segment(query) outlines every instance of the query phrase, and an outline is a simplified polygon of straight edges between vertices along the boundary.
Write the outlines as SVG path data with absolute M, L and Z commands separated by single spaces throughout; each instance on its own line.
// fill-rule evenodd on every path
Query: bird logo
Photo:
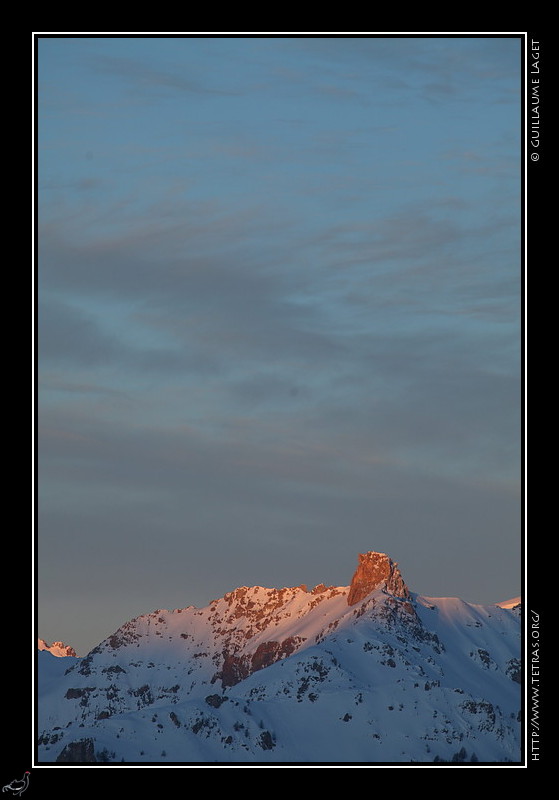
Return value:
M 23 776 L 22 780 L 14 780 L 10 783 L 2 787 L 2 792 L 11 791 L 14 796 L 20 796 L 27 788 L 29 784 L 29 778 L 30 772 L 26 771 Z

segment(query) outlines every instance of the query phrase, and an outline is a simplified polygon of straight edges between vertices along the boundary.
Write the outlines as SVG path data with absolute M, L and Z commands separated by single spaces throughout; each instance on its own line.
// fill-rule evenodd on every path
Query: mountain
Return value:
M 82 763 L 105 761 L 132 763 L 292 763 L 519 762 L 521 734 L 520 607 L 478 606 L 453 598 L 423 598 L 409 591 L 396 564 L 385 554 L 370 552 L 359 556 L 359 564 L 349 587 L 324 586 L 269 589 L 257 586 L 238 588 L 202 609 L 159 610 L 126 623 L 82 659 L 72 659 L 64 674 L 39 684 L 39 762 Z
M 53 656 L 60 657 L 76 657 L 76 651 L 71 647 L 66 645 L 62 642 L 55 642 L 51 645 L 47 644 L 43 639 L 38 639 L 38 651 L 49 651 Z

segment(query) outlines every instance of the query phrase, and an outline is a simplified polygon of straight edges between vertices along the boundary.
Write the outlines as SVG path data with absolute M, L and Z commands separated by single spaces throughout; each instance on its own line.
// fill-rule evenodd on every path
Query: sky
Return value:
M 157 609 L 204 605 L 238 586 L 348 585 L 362 551 L 383 551 L 397 561 L 410 590 L 429 596 L 458 596 L 475 603 L 499 602 L 520 593 L 521 515 L 520 506 L 521 38 L 512 36 L 273 36 L 51 37 L 37 42 L 37 183 L 38 495 L 37 510 L 38 632 L 46 641 L 62 640 L 83 655 L 127 620 Z

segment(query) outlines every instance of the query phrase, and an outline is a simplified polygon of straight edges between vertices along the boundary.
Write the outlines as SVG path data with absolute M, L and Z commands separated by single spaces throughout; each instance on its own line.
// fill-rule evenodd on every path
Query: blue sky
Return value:
M 474 602 L 495 602 L 520 593 L 520 380 L 521 38 L 508 37 L 148 37 L 43 38 L 38 46 L 39 544 L 39 627 L 42 638 L 64 640 L 83 653 L 131 617 L 157 609 L 201 605 L 239 585 L 348 584 L 359 553 L 375 549 L 396 558 L 411 589 L 432 596 L 457 595 Z

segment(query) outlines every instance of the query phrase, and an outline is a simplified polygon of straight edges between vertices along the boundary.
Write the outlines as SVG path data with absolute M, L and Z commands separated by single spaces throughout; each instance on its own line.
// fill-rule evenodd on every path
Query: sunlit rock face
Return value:
M 75 651 L 72 647 L 66 645 L 62 642 L 57 641 L 50 645 L 42 639 L 38 639 L 38 648 L 41 652 L 45 650 L 57 657 L 76 657 L 77 655 Z
M 396 563 L 385 554 L 373 552 L 359 554 L 359 563 L 356 571 L 353 576 L 347 600 L 349 606 L 355 605 L 375 590 L 384 588 L 388 592 L 398 597 L 410 599 L 410 594 Z

